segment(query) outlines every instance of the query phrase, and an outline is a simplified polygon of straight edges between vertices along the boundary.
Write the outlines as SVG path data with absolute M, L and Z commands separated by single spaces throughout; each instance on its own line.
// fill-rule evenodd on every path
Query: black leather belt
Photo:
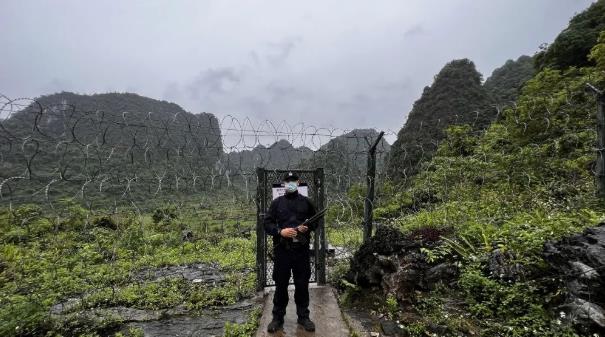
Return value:
M 279 242 L 278 245 L 283 247 L 286 249 L 299 249 L 305 247 L 309 248 L 308 247 L 308 243 L 302 242 L 294 242 L 290 240 L 286 239 L 282 237 Z
M 290 242 L 290 245 L 295 248 L 307 246 L 309 245 L 301 242 Z

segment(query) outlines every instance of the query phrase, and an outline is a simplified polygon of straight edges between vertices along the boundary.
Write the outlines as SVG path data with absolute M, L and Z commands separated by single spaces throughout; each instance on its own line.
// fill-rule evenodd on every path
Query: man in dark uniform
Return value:
M 308 197 L 298 193 L 299 177 L 295 174 L 289 171 L 283 178 L 285 189 L 285 194 L 273 200 L 264 219 L 264 228 L 267 234 L 273 236 L 274 267 L 272 276 L 276 286 L 273 301 L 272 320 L 268 326 L 268 332 L 274 332 L 283 327 L 285 313 L 289 298 L 287 289 L 290 277 L 290 270 L 292 270 L 295 287 L 294 297 L 298 319 L 297 323 L 302 325 L 306 331 L 315 331 L 315 326 L 309 317 L 309 295 L 308 286 L 311 273 L 310 262 L 310 250 L 309 246 L 310 232 L 316 229 L 317 223 L 302 225 L 304 221 L 316 214 L 316 208 Z

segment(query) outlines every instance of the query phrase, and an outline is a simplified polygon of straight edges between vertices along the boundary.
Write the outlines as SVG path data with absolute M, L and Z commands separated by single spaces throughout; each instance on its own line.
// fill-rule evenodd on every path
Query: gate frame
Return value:
M 272 199 L 270 193 L 273 182 L 267 180 L 267 174 L 271 172 L 279 175 L 291 172 L 299 174 L 313 174 L 313 182 L 309 184 L 309 188 L 314 187 L 309 196 L 318 210 L 325 208 L 326 203 L 325 196 L 324 173 L 323 168 L 317 168 L 314 170 L 306 170 L 300 169 L 294 170 L 278 169 L 272 170 L 261 167 L 256 167 L 257 179 L 256 203 L 257 207 L 256 246 L 256 268 L 257 280 L 256 285 L 257 291 L 263 290 L 267 286 L 267 241 L 269 237 L 265 232 L 264 227 L 264 217 Z M 314 234 L 313 246 L 312 250 L 313 254 L 315 271 L 315 279 L 318 285 L 326 285 L 326 254 L 327 246 L 325 233 L 324 218 L 322 217 L 318 221 Z

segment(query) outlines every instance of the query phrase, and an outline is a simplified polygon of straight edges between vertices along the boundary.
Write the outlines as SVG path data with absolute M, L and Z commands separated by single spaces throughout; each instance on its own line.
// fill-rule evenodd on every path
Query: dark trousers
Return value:
M 311 274 L 310 259 L 310 250 L 308 245 L 300 247 L 288 249 L 278 244 L 274 249 L 274 260 L 273 279 L 276 285 L 273 301 L 273 308 L 272 313 L 274 318 L 282 320 L 285 315 L 288 302 L 288 292 L 287 288 L 289 283 L 290 273 L 292 271 L 295 287 L 294 300 L 295 300 L 297 316 L 301 318 L 309 317 L 309 294 L 308 287 Z

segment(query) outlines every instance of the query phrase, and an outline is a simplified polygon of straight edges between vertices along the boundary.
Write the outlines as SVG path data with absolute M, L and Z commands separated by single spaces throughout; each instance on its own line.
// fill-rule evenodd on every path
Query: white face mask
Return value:
M 298 186 L 297 182 L 293 181 L 289 181 L 291 182 L 286 182 L 285 185 L 286 192 L 292 193 L 292 192 L 296 191 Z

